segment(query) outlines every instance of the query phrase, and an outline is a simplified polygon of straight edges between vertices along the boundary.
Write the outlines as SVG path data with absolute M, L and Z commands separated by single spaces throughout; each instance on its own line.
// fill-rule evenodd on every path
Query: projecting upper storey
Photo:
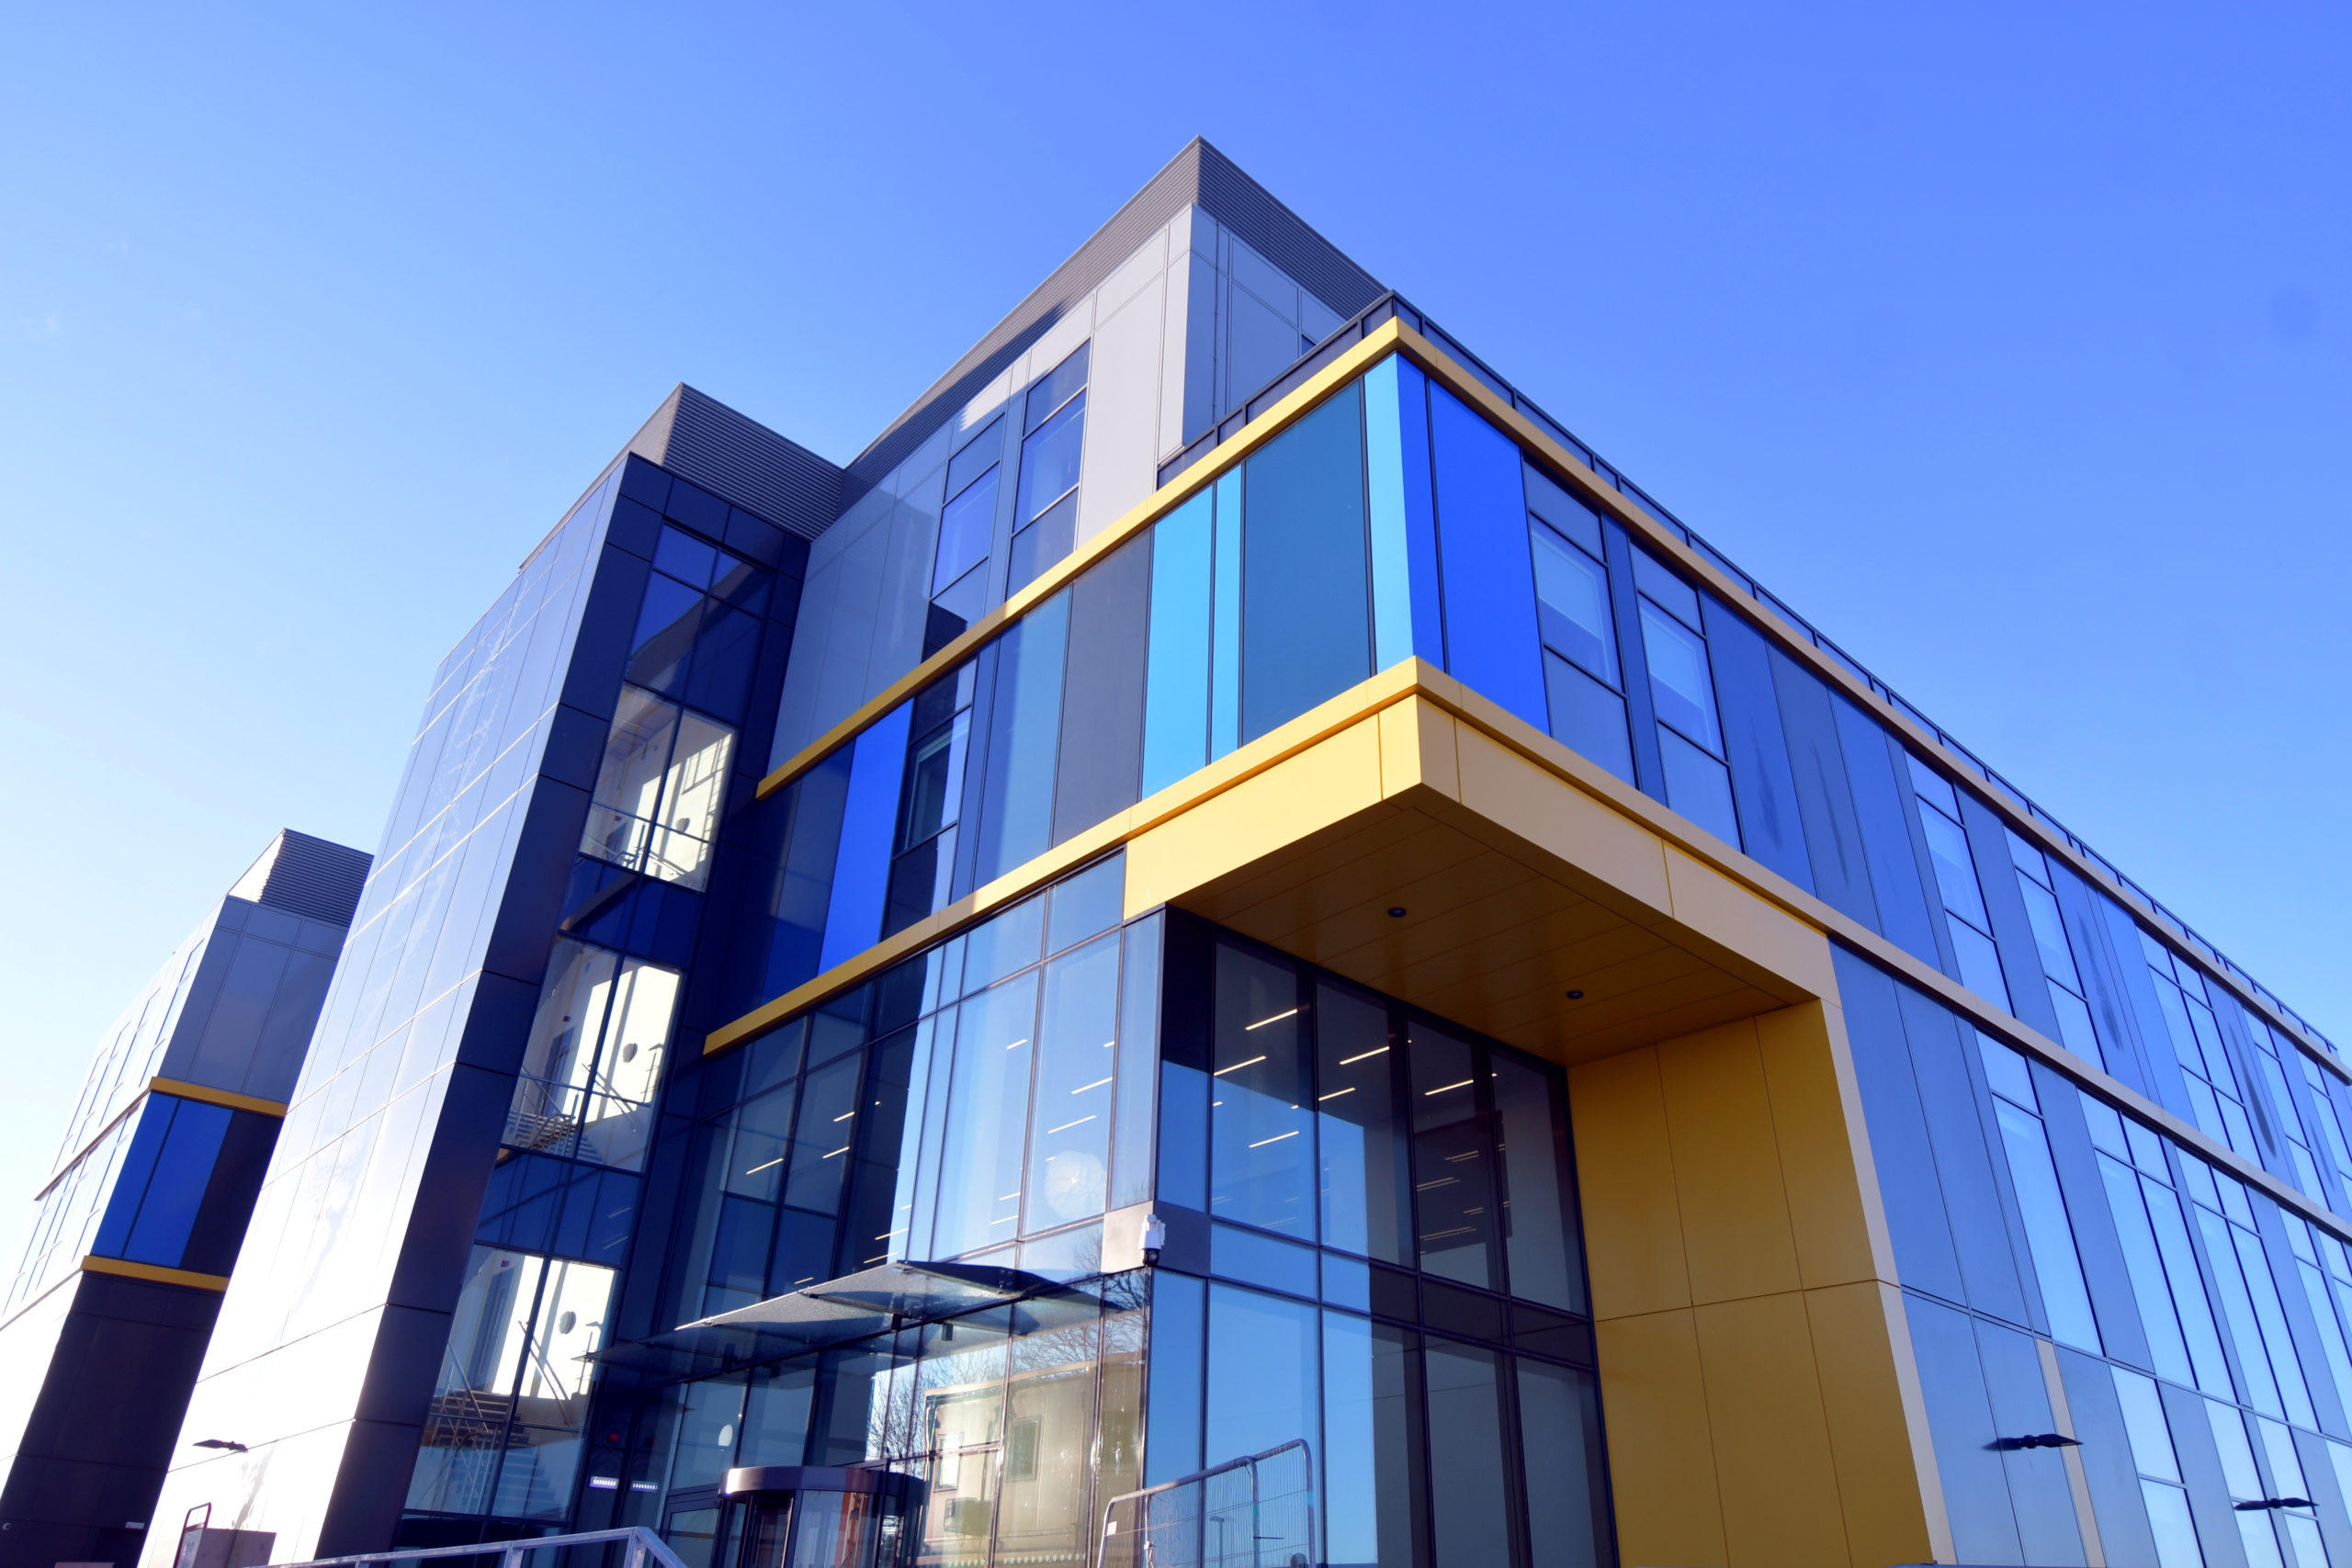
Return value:
M 2332 1046 L 1671 518 L 1403 302 L 1387 295 L 1166 462 L 1162 484 L 779 767 L 763 786 L 727 991 L 740 1020 L 711 1036 L 720 1049 L 890 956 L 919 926 L 987 905 L 1164 818 L 1166 804 L 1274 759 L 1295 728 L 1401 676 L 1539 755 L 1572 754 L 1592 780 L 1664 803 L 1694 847 L 1814 923 L 1941 976 L 1998 1031 L 2039 1040 L 2158 1106 L 2314 1203 L 2352 1215 L 2352 1099 Z M 1491 1033 L 1555 1056 L 1601 1048 L 1649 1003 L 1594 975 L 1578 1009 L 1474 1019 Z
M 814 539 L 775 746 L 778 762 L 804 747 L 966 626 L 1156 491 L 1160 466 L 1372 302 L 1382 287 L 1204 141 L 1195 141 L 850 464 L 842 474 L 841 516 Z

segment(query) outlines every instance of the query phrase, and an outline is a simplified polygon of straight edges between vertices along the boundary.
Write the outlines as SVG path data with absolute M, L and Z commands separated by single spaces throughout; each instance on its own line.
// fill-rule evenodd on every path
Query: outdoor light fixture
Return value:
M 2299 1496 L 2286 1496 L 2238 1502 L 2233 1504 L 2235 1511 L 2257 1511 L 2288 1508 L 2311 1507 L 2314 1506 L 2310 1499 Z
M 216 1438 L 198 1440 L 191 1445 L 199 1448 L 233 1452 L 249 1452 L 247 1446 L 243 1443 Z
M 1387 911 L 1388 916 L 1393 919 L 1399 919 L 1405 917 L 1408 911 L 1404 907 L 1390 907 Z
M 2011 1450 L 2042 1449 L 2056 1449 L 2080 1446 L 2079 1439 L 2053 1433 L 2041 1433 L 2019 1437 L 1996 1438 L 1989 1447 L 1996 1450 Z
M 1583 999 L 1585 993 L 1580 989 L 1570 989 L 1566 992 L 1566 998 L 1572 1000 Z

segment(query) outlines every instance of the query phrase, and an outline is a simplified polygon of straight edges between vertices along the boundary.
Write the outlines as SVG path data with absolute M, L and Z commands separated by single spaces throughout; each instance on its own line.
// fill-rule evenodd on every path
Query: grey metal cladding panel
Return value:
M 345 927 L 349 925 L 371 863 L 371 855 L 357 850 L 288 829 L 281 835 L 283 840 L 256 901 L 307 917 Z
M 736 411 L 684 384 L 673 394 L 674 412 L 658 461 L 664 468 L 805 538 L 812 538 L 832 523 L 840 509 L 843 470 Z
M 1233 163 L 1205 142 L 1196 143 L 1204 152 L 1199 172 L 1199 205 L 1344 319 L 1370 305 L 1384 290 L 1374 278 L 1343 254 Z
M 845 508 L 876 485 L 1059 319 L 1069 307 L 1096 288 L 1148 238 L 1185 207 L 1197 204 L 1344 317 L 1354 315 L 1380 294 L 1383 287 L 1205 141 L 1196 138 L 849 465 L 840 503 Z

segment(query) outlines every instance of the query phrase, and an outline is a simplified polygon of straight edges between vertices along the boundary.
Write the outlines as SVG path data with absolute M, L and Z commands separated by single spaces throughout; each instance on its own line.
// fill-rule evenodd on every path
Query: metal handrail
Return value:
M 526 1568 L 526 1558 L 532 1551 L 582 1545 L 625 1542 L 632 1543 L 618 1568 L 688 1568 L 682 1559 L 652 1531 L 640 1525 L 581 1533 L 445 1547 L 385 1551 L 308 1561 L 280 1568 L 357 1568 L 366 1564 L 389 1564 L 432 1559 L 498 1556 L 501 1568 Z
M 1304 1463 L 1307 1496 L 1313 1497 L 1315 1471 L 1311 1445 L 1303 1438 L 1291 1439 L 1261 1452 L 1228 1461 L 1194 1473 L 1112 1497 L 1103 1505 L 1103 1527 L 1098 1537 L 1097 1562 L 1107 1562 L 1116 1529 L 1114 1512 L 1120 1506 L 1190 1486 L 1201 1486 L 1216 1477 L 1245 1468 L 1250 1472 L 1250 1506 L 1253 1515 L 1262 1504 L 1257 1479 L 1261 1464 L 1294 1450 L 1299 1450 Z M 1307 1560 L 1316 1561 L 1314 1508 L 1309 1506 L 1306 1517 Z M 1256 1562 L 1260 1537 L 1252 1522 L 1250 1561 Z M 1229 1560 L 1231 1553 L 1221 1545 L 1218 1556 L 1220 1564 Z M 1196 1558 L 1204 1561 L 1204 1553 L 1196 1553 Z

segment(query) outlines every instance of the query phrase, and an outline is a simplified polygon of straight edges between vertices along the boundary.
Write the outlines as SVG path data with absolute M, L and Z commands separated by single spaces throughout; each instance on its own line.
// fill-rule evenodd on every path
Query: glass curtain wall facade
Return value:
M 1546 1568 L 1847 1551 L 1857 1560 L 2323 1566 L 2352 1549 L 2352 1081 L 2332 1046 L 1396 298 L 1383 296 L 1253 398 L 1136 416 L 1135 353 L 1080 314 L 1005 327 L 849 470 L 807 459 L 791 529 L 638 454 L 609 468 L 442 670 L 232 1285 L 193 1424 L 256 1437 L 264 1457 L 188 1462 L 158 1506 L 254 1504 L 300 1556 L 647 1525 L 700 1568 L 756 1568 L 724 1490 L 739 1467 L 891 1472 L 905 1479 L 909 1559 L 943 1565 L 1227 1562 Z M 1157 265 L 1206 323 L 1153 391 L 1208 377 L 1235 298 L 1307 297 L 1239 232 L 1167 217 Z M 793 731 L 828 737 L 767 776 L 787 660 L 824 661 Z M 1661 995 L 1613 1034 L 1575 1022 L 1643 984 Z M 1747 1201 L 1786 1204 L 1786 1278 L 1755 1263 L 1773 1244 Z M 1577 1156 L 1651 1112 L 1668 1135 Z M 1765 1129 L 1728 1154 L 1736 1105 L 1753 1102 Z M 1148 427 L 1173 458 L 1114 461 Z M 841 594 L 802 622 L 801 581 Z M 760 490 L 748 462 L 708 481 Z
M 609 1394 L 596 1425 L 629 1441 L 591 1463 L 592 1518 L 644 1521 L 702 1547 L 721 1476 L 732 1465 L 888 1465 L 923 1483 L 916 1562 L 1088 1562 L 1112 1499 L 1284 1445 L 1305 1445 L 1318 1562 L 1611 1562 L 1609 1507 L 1562 1073 L 1199 921 L 1159 911 L 1121 923 L 1124 866 L 1114 855 L 703 1065 L 691 1105 L 672 1104 L 683 1168 L 650 1324 L 695 1324 L 799 1292 L 840 1292 L 893 1264 L 997 1281 L 1001 1296 L 890 1333 L 767 1341 L 718 1365 L 694 1330 L 653 1337 L 702 1366 Z M 1139 1269 L 1132 1223 L 1142 1205 L 1169 1228 L 1157 1269 Z

